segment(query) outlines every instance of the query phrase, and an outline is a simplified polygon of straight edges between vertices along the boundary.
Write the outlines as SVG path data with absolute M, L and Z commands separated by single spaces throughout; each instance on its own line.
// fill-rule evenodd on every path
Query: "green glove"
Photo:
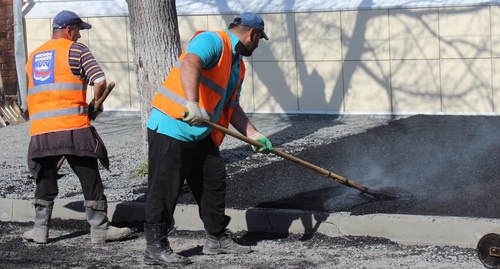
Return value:
M 89 105 L 88 112 L 89 117 L 91 120 L 95 120 L 99 114 L 100 114 L 104 111 L 103 110 L 102 104 L 99 108 L 95 108 L 95 100 L 93 99 Z
M 254 152 L 258 152 L 262 153 L 267 154 L 272 150 L 272 145 L 270 141 L 264 136 L 261 133 L 257 132 L 251 136 L 249 137 L 265 145 L 265 147 L 257 147 L 252 145 L 252 149 Z

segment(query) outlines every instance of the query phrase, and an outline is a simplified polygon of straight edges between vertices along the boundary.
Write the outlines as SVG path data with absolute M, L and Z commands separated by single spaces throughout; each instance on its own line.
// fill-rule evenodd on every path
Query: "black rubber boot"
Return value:
M 206 242 L 203 249 L 203 254 L 213 255 L 216 254 L 244 254 L 252 252 L 251 247 L 242 246 L 236 243 L 233 234 L 230 230 L 226 229 L 221 235 L 217 237 L 213 235 L 206 233 Z
M 103 243 L 109 241 L 119 240 L 124 238 L 131 234 L 131 228 L 118 228 L 110 225 L 107 215 L 107 200 L 100 200 L 98 201 L 85 201 L 84 204 L 86 211 L 87 222 L 91 225 L 91 243 Z
M 48 240 L 49 228 L 51 217 L 53 207 L 54 203 L 53 201 L 48 201 L 36 199 L 32 202 L 35 206 L 35 214 L 34 227 L 30 230 L 25 232 L 21 237 L 25 240 L 32 241 L 41 244 L 45 244 Z
M 147 245 L 146 250 L 144 254 L 144 262 L 148 265 L 161 265 L 184 264 L 190 264 L 191 260 L 190 259 L 174 253 L 169 244 L 168 237 L 169 229 L 165 223 L 161 223 L 157 224 L 144 224 L 144 228 Z

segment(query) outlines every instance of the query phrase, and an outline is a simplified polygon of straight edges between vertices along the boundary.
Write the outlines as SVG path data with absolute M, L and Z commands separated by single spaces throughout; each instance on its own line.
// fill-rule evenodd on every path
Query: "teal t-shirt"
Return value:
M 150 129 L 179 140 L 188 142 L 201 140 L 207 137 L 212 130 L 203 126 L 191 126 L 187 123 L 181 120 L 174 119 L 153 107 L 146 126 Z M 186 53 L 193 53 L 200 57 L 203 69 L 209 69 L 214 67 L 218 62 L 222 54 L 223 43 L 221 39 L 216 32 L 207 31 L 199 34 L 190 41 Z M 234 35 L 227 29 L 224 30 L 229 33 L 232 46 L 232 50 L 233 58 L 239 57 L 233 61 L 230 76 L 226 90 L 219 105 L 215 109 L 212 121 L 215 123 L 221 114 L 224 107 L 230 99 L 238 82 L 240 74 L 240 56 L 235 53 L 235 46 L 239 41 L 238 37 Z M 241 84 L 238 90 L 236 103 L 238 103 L 241 89 Z

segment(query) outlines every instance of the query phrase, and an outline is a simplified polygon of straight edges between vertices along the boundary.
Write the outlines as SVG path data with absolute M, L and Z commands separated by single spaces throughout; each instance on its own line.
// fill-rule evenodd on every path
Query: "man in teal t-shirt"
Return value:
M 159 92 L 163 99 L 184 106 L 187 112 L 183 120 L 176 119 L 154 105 L 147 123 L 149 150 L 148 175 L 148 188 L 145 213 L 146 217 L 145 230 L 147 246 L 144 256 L 145 264 L 188 264 L 190 260 L 173 252 L 168 241 L 168 232 L 172 229 L 174 222 L 173 216 L 180 190 L 186 180 L 199 207 L 199 214 L 206 230 L 206 240 L 203 250 L 203 254 L 214 254 L 227 253 L 240 254 L 252 252 L 250 248 L 236 243 L 232 234 L 227 228 L 231 218 L 225 214 L 226 169 L 217 144 L 213 140 L 211 134 L 212 130 L 202 124 L 203 112 L 207 115 L 205 108 L 198 103 L 202 91 L 212 90 L 218 93 L 209 121 L 216 122 L 231 104 L 232 116 L 229 121 L 238 132 L 262 143 L 265 147 L 252 147 L 255 151 L 267 153 L 272 149 L 272 145 L 268 139 L 257 131 L 239 104 L 242 78 L 242 56 L 251 56 L 261 38 L 269 39 L 264 31 L 264 23 L 261 17 L 254 13 L 242 13 L 234 19 L 229 28 L 219 32 L 209 31 L 201 32 L 194 37 L 181 57 L 180 74 L 169 75 L 181 84 L 185 96 L 179 96 L 174 90 L 163 87 Z M 229 74 L 217 74 L 228 78 L 225 89 L 217 88 L 220 77 L 216 78 L 207 77 L 203 70 L 229 70 Z M 229 44 L 231 49 L 231 55 L 224 51 Z M 224 69 L 223 65 L 229 67 L 230 62 L 232 67 Z M 163 102 L 161 106 L 169 108 Z

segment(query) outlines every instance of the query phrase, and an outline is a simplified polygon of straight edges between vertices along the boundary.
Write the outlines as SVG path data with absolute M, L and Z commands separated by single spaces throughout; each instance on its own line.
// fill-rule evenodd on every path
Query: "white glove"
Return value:
M 189 101 L 187 101 L 186 107 L 187 111 L 183 120 L 193 126 L 198 126 L 202 124 L 202 114 L 199 106 L 197 102 Z

